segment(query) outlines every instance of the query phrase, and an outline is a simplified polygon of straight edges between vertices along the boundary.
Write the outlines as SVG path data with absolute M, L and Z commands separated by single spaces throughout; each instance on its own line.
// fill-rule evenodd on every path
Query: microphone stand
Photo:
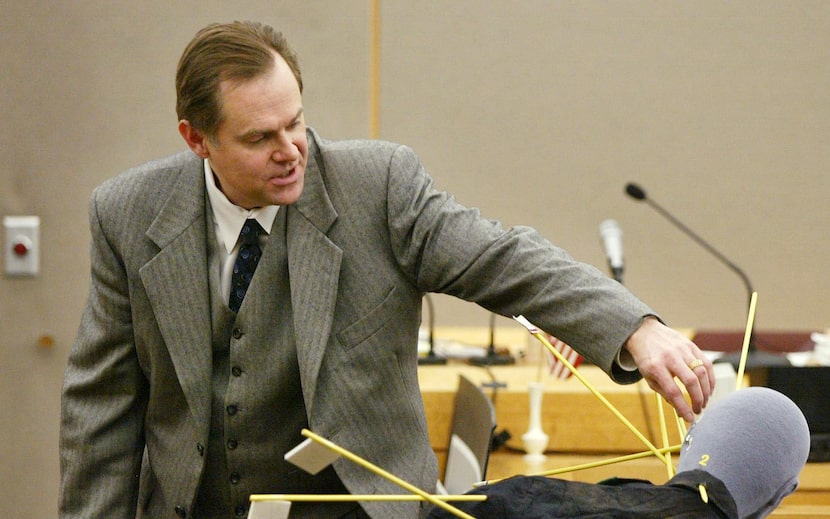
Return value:
M 688 236 L 713 255 L 741 278 L 748 294 L 747 310 L 751 301 L 754 290 L 746 273 L 661 206 L 646 196 L 645 191 L 636 184 L 630 183 L 626 187 L 626 193 L 634 199 L 640 201 L 644 201 Z M 754 329 L 750 331 L 750 338 L 745 368 L 748 370 L 772 366 L 786 366 L 790 364 L 785 356 L 757 350 L 755 346 Z M 737 371 L 740 363 L 741 351 L 724 354 L 713 362 L 717 363 L 730 363 Z
M 489 332 L 490 332 L 488 348 L 485 357 L 473 357 L 469 359 L 469 364 L 480 366 L 505 365 L 514 364 L 515 360 L 509 353 L 500 353 L 496 352 L 494 337 L 495 331 L 495 313 L 491 313 L 490 316 Z
M 429 294 L 428 293 L 424 295 L 424 300 L 426 301 L 429 312 L 428 330 L 429 332 L 429 349 L 428 354 L 424 357 L 419 357 L 418 362 L 419 365 L 443 365 L 447 363 L 447 359 L 436 354 L 434 350 L 434 308 Z

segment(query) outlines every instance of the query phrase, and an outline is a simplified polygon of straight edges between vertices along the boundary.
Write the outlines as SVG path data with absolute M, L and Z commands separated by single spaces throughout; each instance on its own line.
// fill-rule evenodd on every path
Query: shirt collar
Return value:
M 280 206 L 272 205 L 248 210 L 238 206 L 229 201 L 216 184 L 208 159 L 204 159 L 204 166 L 206 187 L 215 222 L 218 227 L 218 237 L 229 255 L 234 248 L 246 219 L 255 218 L 265 231 L 269 234 Z

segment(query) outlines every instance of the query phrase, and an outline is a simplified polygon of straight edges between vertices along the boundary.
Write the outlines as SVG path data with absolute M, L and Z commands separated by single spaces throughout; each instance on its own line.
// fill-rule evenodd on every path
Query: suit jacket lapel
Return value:
M 303 194 L 297 202 L 288 208 L 287 237 L 289 271 L 296 344 L 304 399 L 309 415 L 312 411 L 316 380 L 330 335 L 334 314 L 342 252 L 326 235 L 337 216 L 322 179 L 322 162 L 314 133 L 309 130 L 309 158 L 305 174 Z
M 167 201 L 147 231 L 146 235 L 160 247 L 159 253 L 141 268 L 139 272 L 160 330 L 174 365 L 177 376 L 195 419 L 206 428 L 209 424 L 210 392 L 204 389 L 210 384 L 211 368 L 211 333 L 205 215 L 205 192 L 202 162 L 194 155 L 183 167 Z

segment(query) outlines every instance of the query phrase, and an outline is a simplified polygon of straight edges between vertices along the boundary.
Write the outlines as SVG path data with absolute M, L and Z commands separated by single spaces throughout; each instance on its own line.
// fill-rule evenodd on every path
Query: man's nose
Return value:
M 291 161 L 296 160 L 299 156 L 299 150 L 298 148 L 287 133 L 280 133 L 278 137 L 274 151 L 272 154 L 273 160 L 280 162 Z

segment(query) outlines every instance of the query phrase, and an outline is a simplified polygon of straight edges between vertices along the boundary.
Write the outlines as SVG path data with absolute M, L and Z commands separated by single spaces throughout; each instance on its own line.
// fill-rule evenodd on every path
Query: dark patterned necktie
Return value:
M 261 256 L 261 249 L 259 243 L 259 235 L 264 231 L 255 219 L 247 219 L 241 230 L 239 239 L 241 241 L 237 258 L 234 264 L 231 280 L 231 288 L 229 300 L 229 306 L 234 312 L 238 312 Z

